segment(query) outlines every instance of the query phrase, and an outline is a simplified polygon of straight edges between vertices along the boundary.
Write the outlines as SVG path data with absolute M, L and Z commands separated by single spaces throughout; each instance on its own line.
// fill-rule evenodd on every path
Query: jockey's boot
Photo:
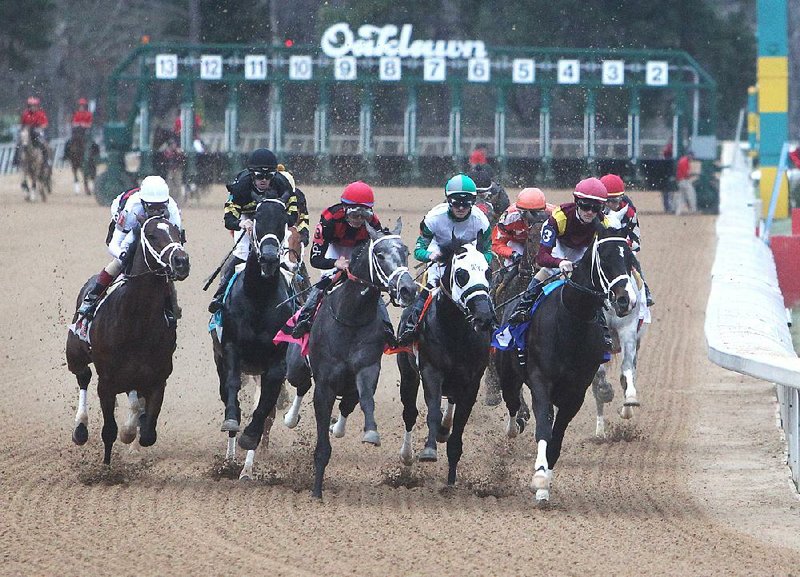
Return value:
M 610 354 L 612 352 L 613 342 L 606 318 L 604 313 L 602 309 L 598 313 L 597 318 L 597 322 L 600 326 L 602 330 L 603 343 L 604 347 L 604 351 Z
M 534 277 L 530 282 L 526 290 L 518 302 L 508 320 L 508 324 L 518 324 L 530 320 L 530 314 L 531 308 L 542 291 L 543 283 Z
M 643 281 L 644 287 L 645 288 L 646 302 L 648 308 L 653 306 L 654 305 L 654 301 L 651 294 L 649 287 L 646 281 Z
M 92 284 L 86 294 L 77 312 L 81 316 L 89 320 L 93 318 L 96 307 L 100 298 L 107 288 L 109 284 L 105 284 L 100 280 L 100 276 L 93 279 Z
M 177 320 L 182 317 L 182 311 L 177 302 L 177 295 L 173 281 L 168 281 L 168 293 L 165 300 L 164 312 L 167 322 L 170 327 L 177 327 Z
M 321 279 L 312 289 L 309 294 L 306 301 L 303 305 L 291 333 L 292 337 L 299 339 L 303 337 L 306 333 L 310 332 L 316 311 L 325 289 L 329 286 L 329 282 L 324 284 L 324 286 L 320 287 Z
M 425 303 L 428 297 L 429 293 L 428 289 L 421 290 L 411 308 L 410 313 L 406 319 L 404 324 L 400 327 L 399 334 L 397 341 L 400 346 L 407 346 L 412 344 L 417 338 L 419 321 L 423 311 Z
M 213 314 L 222 308 L 224 296 L 228 285 L 235 271 L 235 266 L 245 261 L 237 257 L 231 255 L 223 265 L 222 274 L 219 284 L 211 302 L 208 307 L 208 311 Z
M 392 348 L 396 348 L 398 345 L 398 341 L 395 335 L 394 329 L 385 304 L 381 298 L 378 305 L 383 327 L 384 341 L 386 345 Z

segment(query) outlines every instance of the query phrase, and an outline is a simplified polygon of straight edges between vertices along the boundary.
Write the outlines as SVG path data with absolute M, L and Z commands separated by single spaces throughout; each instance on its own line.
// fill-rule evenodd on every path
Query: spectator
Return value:
M 471 154 L 470 153 L 469 162 L 471 170 L 475 170 L 479 165 L 488 165 L 487 154 L 486 156 L 487 150 L 486 145 L 482 144 L 478 144 Z
M 689 213 L 693 213 L 697 211 L 696 193 L 693 182 L 696 174 L 692 172 L 692 162 L 694 158 L 693 154 L 691 150 L 687 150 L 685 154 L 678 159 L 676 171 L 677 191 L 673 199 L 672 206 L 676 215 L 681 215 L 684 204 Z

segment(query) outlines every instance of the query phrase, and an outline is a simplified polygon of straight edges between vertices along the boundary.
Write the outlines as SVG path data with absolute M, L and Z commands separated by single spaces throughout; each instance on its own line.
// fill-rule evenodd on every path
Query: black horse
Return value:
M 374 394 L 377 387 L 385 341 L 383 314 L 379 311 L 381 292 L 388 292 L 392 302 L 402 306 L 409 305 L 415 293 L 415 285 L 407 267 L 409 250 L 399 236 L 402 224 L 399 220 L 391 235 L 374 230 L 366 223 L 371 238 L 355 247 L 350 261 L 347 279 L 325 297 L 315 318 L 310 335 L 309 346 L 310 368 L 302 356 L 298 345 L 290 345 L 287 355 L 287 379 L 298 391 L 293 410 L 299 407 L 299 401 L 310 389 L 312 368 L 315 384 L 313 400 L 317 427 L 317 442 L 314 455 L 315 469 L 314 497 L 321 498 L 324 472 L 331 455 L 330 431 L 331 414 L 337 396 L 341 397 L 341 416 L 334 427 L 342 426 L 357 404 L 361 406 L 365 419 L 363 442 L 377 446 L 381 443 L 374 416 Z
M 273 338 L 295 310 L 290 302 L 287 282 L 280 270 L 281 247 L 289 220 L 284 199 L 264 199 L 257 206 L 253 221 L 251 249 L 243 271 L 235 279 L 222 309 L 221 340 L 215 330 L 211 331 L 215 362 L 219 379 L 220 398 L 225 405 L 224 419 L 221 430 L 228 433 L 230 442 L 227 457 L 233 458 L 232 440 L 240 430 L 241 411 L 238 396 L 241 386 L 241 374 L 260 375 L 260 395 L 250 423 L 238 439 L 239 447 L 253 452 L 258 446 L 265 428 L 265 419 L 273 411 L 286 374 L 286 343 L 273 344 Z M 252 466 L 252 454 L 248 458 Z
M 509 417 L 506 432 L 509 437 L 515 437 L 519 432 L 517 413 L 520 407 L 520 389 L 525 382 L 531 390 L 536 424 L 537 453 L 532 482 L 537 501 L 548 501 L 553 468 L 559 457 L 566 428 L 582 406 L 586 391 L 604 358 L 603 328 L 596 320 L 603 310 L 604 303 L 607 298 L 619 316 L 627 315 L 632 306 L 627 289 L 631 252 L 621 230 L 605 228 L 596 221 L 598 229 L 595 240 L 576 264 L 572 276 L 545 298 L 535 312 L 525 333 L 527 345 L 522 366 L 516 349 L 498 350 L 494 356 Z M 510 304 L 504 316 L 508 318 L 514 307 Z M 558 409 L 554 420 L 554 407 Z
M 74 191 L 77 195 L 80 191 L 80 187 L 78 173 L 82 174 L 84 192 L 88 195 L 92 193 L 90 185 L 90 181 L 94 183 L 96 176 L 99 153 L 99 146 L 93 139 L 89 138 L 86 129 L 78 128 L 74 128 L 70 139 L 66 143 L 64 151 L 64 159 L 69 162 L 73 173 L 74 187 Z
M 400 452 L 401 460 L 407 465 L 413 464 L 412 433 L 418 414 L 416 403 L 421 375 L 427 409 L 428 438 L 418 460 L 423 461 L 437 461 L 437 442 L 446 442 L 449 467 L 448 484 L 455 484 L 457 466 L 462 454 L 462 435 L 478 394 L 481 378 L 488 364 L 490 339 L 494 316 L 489 296 L 490 269 L 485 257 L 472 244 L 456 245 L 442 248 L 443 262 L 447 262 L 440 281 L 438 292 L 432 299 L 419 327 L 418 354 L 400 353 L 397 360 L 401 376 L 400 390 L 405 428 L 404 440 Z M 448 407 L 443 418 L 441 405 L 443 395 L 448 398 Z
M 121 441 L 131 443 L 136 436 L 136 422 L 140 423 L 139 442 L 143 447 L 156 443 L 156 426 L 162 403 L 166 382 L 173 369 L 172 358 L 176 345 L 176 326 L 165 317 L 165 304 L 170 297 L 170 280 L 183 280 L 189 275 L 189 258 L 181 242 L 181 234 L 177 227 L 162 217 L 151 217 L 142 224 L 138 245 L 129 269 L 117 288 L 108 291 L 108 295 L 99 305 L 88 329 L 75 313 L 66 344 L 66 357 L 69 370 L 76 375 L 80 391 L 73 441 L 81 446 L 88 440 L 86 394 L 92 373 L 89 364 L 94 363 L 98 376 L 98 390 L 104 421 L 102 436 L 104 444 L 104 463 L 109 465 L 113 444 L 117 437 L 118 429 L 114 415 L 116 394 L 125 393 L 129 395 L 134 415 L 123 429 Z M 143 417 L 139 419 L 138 395 L 142 395 L 146 403 Z M 86 282 L 78 297 L 76 307 L 81 304 L 90 283 Z M 76 332 L 86 331 L 88 342 L 78 337 Z

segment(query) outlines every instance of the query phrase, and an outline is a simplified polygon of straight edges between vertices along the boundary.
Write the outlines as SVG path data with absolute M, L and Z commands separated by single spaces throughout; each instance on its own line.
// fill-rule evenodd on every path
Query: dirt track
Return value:
M 77 400 L 77 384 L 65 365 L 63 347 L 78 288 L 108 260 L 103 243 L 109 210 L 72 191 L 66 173 L 56 175 L 56 191 L 47 204 L 25 204 L 15 176 L 0 178 L 3 277 L 0 304 L 3 379 L 0 388 L 0 564 L 1 575 L 162 575 L 166 574 L 387 575 L 522 575 L 797 575 L 800 571 L 800 506 L 783 463 L 783 445 L 775 425 L 774 395 L 771 386 L 719 369 L 706 360 L 703 323 L 714 244 L 713 216 L 673 217 L 659 214 L 660 199 L 653 193 L 633 193 L 642 214 L 645 250 L 641 258 L 658 302 L 639 366 L 640 411 L 632 422 L 622 423 L 610 409 L 612 433 L 608 441 L 594 441 L 594 406 L 590 397 L 569 430 L 555 476 L 550 509 L 536 509 L 529 488 L 534 445 L 530 430 L 511 443 L 504 438 L 504 408 L 477 406 L 467 427 L 458 486 L 445 489 L 446 461 L 404 469 L 397 458 L 403 434 L 395 359 L 385 357 L 377 401 L 377 416 L 383 443 L 380 449 L 360 444 L 361 412 L 355 412 L 346 438 L 335 440 L 322 503 L 310 498 L 314 435 L 312 407 L 306 403 L 297 430 L 276 426 L 269 449 L 256 455 L 257 480 L 242 484 L 221 466 L 226 438 L 219 431 L 222 414 L 206 325 L 209 294 L 201 291 L 202 282 L 230 246 L 221 224 L 222 187 L 183 212 L 193 273 L 179 287 L 184 316 L 179 327 L 175 369 L 166 392 L 156 446 L 134 452 L 117 442 L 110 471 L 102 466 L 101 417 L 94 385 L 90 386 L 90 441 L 80 448 L 70 441 Z M 420 217 L 441 193 L 431 190 L 378 189 L 378 210 L 385 223 L 403 215 L 407 243 L 413 242 Z M 339 195 L 340 187 L 306 187 L 313 218 Z

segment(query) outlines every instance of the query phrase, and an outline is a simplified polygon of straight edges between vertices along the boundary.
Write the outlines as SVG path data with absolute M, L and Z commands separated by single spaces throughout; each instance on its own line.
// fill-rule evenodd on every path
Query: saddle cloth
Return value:
M 75 322 L 69 325 L 69 331 L 76 335 L 81 340 L 91 346 L 90 335 L 90 330 L 92 321 L 87 319 L 83 316 L 79 316 Z M 95 308 L 95 316 L 107 298 L 112 293 L 125 283 L 125 278 L 122 277 L 111 284 L 99 301 Z
M 531 321 L 529 320 L 516 325 L 506 324 L 502 325 L 493 333 L 491 345 L 497 349 L 502 350 L 507 350 L 511 348 L 515 348 L 520 351 L 526 350 L 527 345 L 526 341 L 527 331 Z M 532 306 L 530 313 L 531 317 L 544 299 L 557 288 L 564 284 L 565 280 L 559 279 L 544 286 L 542 292 Z

